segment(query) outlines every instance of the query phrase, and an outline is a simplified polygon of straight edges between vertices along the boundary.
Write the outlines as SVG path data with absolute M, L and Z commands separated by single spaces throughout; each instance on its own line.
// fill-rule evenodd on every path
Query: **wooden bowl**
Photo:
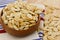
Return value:
M 8 33 L 15 36 L 22 36 L 20 37 L 26 36 L 32 33 L 37 30 L 40 23 L 40 17 L 39 15 L 38 20 L 35 25 L 34 25 L 28 29 L 26 30 L 16 30 L 12 28 L 10 28 L 6 25 L 4 23 L 1 17 L 3 15 L 3 11 L 2 11 L 0 16 L 1 20 L 1 24 L 7 33 Z

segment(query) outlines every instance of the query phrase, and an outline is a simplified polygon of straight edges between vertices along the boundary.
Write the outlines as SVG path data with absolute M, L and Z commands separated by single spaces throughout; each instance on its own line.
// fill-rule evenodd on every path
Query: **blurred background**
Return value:
M 17 1 L 15 0 L 0 0 L 0 6 L 3 6 L 11 2 Z M 43 3 L 41 2 L 45 0 L 17 0 L 20 1 L 27 1 L 29 3 Z
M 15 0 L 0 0 L 0 6 L 3 6 L 11 2 L 17 1 Z

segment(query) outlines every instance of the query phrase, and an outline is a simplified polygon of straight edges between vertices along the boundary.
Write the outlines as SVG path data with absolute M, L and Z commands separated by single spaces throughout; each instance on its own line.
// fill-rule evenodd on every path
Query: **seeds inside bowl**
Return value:
M 11 3 L 6 6 L 3 10 L 2 21 L 3 19 L 4 24 L 7 24 L 9 26 L 7 27 L 14 28 L 16 30 L 25 30 L 30 29 L 28 28 L 32 26 L 35 25 L 38 20 L 38 16 L 41 12 L 42 10 L 38 8 L 36 7 L 38 6 L 34 6 L 34 5 L 22 2 L 17 2 L 19 1 L 12 3 Z

